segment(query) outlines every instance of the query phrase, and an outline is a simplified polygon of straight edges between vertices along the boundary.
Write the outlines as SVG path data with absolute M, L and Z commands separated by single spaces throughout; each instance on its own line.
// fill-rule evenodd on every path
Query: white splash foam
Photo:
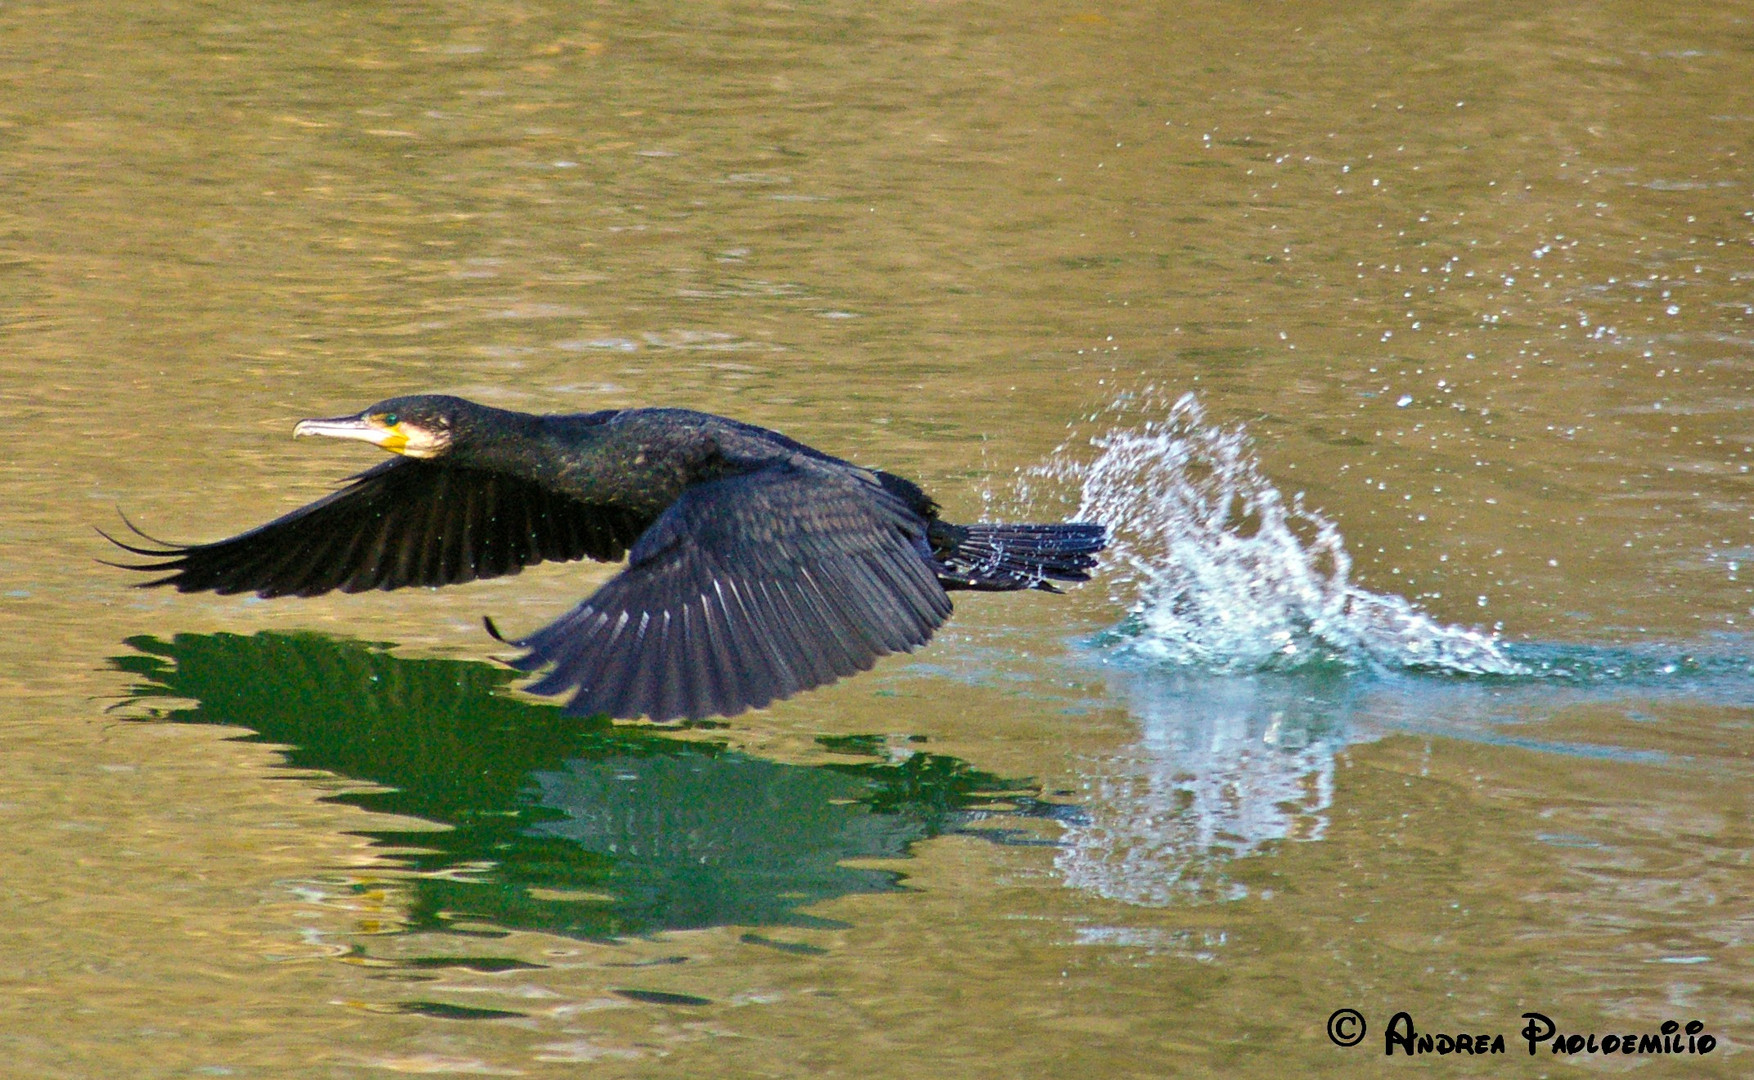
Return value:
M 1371 593 L 1349 582 L 1351 561 L 1337 527 L 1295 495 L 1288 501 L 1260 471 L 1243 429 L 1211 426 L 1191 392 L 1169 406 L 1163 418 L 1111 429 L 1089 439 L 1098 454 L 1089 463 L 1074 463 L 1063 454 L 1043 472 L 1078 484 L 1082 495 L 1077 520 L 1097 520 L 1112 530 L 1105 579 L 1130 615 L 1114 634 L 1118 646 L 1150 661 L 1216 672 L 1294 670 L 1326 664 L 1421 669 L 1453 674 L 1525 675 L 1526 671 L 1489 634 L 1434 622 L 1401 597 Z M 1137 398 L 1122 399 L 1101 420 L 1124 423 L 1128 413 L 1161 411 L 1163 402 L 1149 389 Z

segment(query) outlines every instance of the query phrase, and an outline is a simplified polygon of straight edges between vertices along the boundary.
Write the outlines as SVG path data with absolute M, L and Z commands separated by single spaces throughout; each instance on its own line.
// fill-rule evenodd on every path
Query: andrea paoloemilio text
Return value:
M 1522 1013 L 1525 1023 L 1519 1033 L 1531 1056 L 1543 1051 L 1564 1055 L 1702 1055 L 1712 1053 L 1718 1040 L 1704 1030 L 1704 1023 L 1696 1019 L 1683 1024 L 1674 1020 L 1664 1021 L 1656 1032 L 1603 1034 L 1561 1031 L 1555 1021 L 1540 1012 Z M 1502 1054 L 1507 1051 L 1503 1034 L 1418 1032 L 1410 1012 L 1402 1011 L 1391 1016 L 1384 1034 L 1386 1055 L 1393 1056 L 1398 1048 L 1410 1056 L 1426 1054 Z

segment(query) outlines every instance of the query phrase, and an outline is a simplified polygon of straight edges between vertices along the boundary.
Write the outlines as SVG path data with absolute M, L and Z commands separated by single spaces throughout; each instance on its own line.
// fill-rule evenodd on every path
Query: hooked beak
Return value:
M 402 453 L 408 445 L 408 436 L 399 430 L 400 425 L 389 427 L 362 416 L 351 416 L 325 419 L 304 419 L 294 427 L 294 437 L 320 436 L 364 441 L 396 453 Z

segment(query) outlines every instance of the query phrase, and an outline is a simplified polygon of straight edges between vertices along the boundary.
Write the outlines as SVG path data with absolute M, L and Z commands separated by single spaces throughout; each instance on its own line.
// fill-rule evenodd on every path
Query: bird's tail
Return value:
M 1106 530 L 1102 525 L 1090 523 L 1044 524 L 980 524 L 961 526 L 933 521 L 929 536 L 940 581 L 948 589 L 1007 591 L 1034 588 L 1057 592 L 1053 581 L 1078 582 L 1088 580 L 1098 552 L 1106 546 Z

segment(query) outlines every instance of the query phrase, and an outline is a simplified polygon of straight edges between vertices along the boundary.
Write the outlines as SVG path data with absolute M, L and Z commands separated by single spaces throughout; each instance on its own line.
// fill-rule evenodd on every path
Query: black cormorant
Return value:
M 528 689 L 545 695 L 572 691 L 568 712 L 664 720 L 741 712 L 871 667 L 879 656 L 923 645 L 953 610 L 946 590 L 1054 589 L 1051 581 L 1086 581 L 1106 538 L 1100 524 L 951 525 L 917 484 L 834 458 L 770 430 L 684 409 L 647 408 L 564 415 L 524 415 L 438 394 L 391 398 L 350 417 L 301 421 L 293 433 L 363 440 L 399 455 L 352 478 L 343 489 L 251 531 L 210 544 L 117 545 L 157 561 L 125 567 L 169 573 L 142 585 L 269 597 L 445 585 L 510 574 L 544 560 L 629 558 L 627 567 L 559 620 L 512 644 L 527 651 L 510 663 L 524 671 L 552 668 Z

